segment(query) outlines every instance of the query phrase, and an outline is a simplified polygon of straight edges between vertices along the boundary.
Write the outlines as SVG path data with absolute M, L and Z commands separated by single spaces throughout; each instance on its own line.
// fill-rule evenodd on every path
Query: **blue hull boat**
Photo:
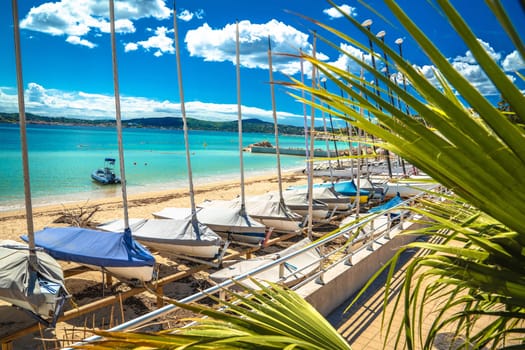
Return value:
M 152 279 L 155 262 L 154 258 L 149 251 L 133 239 L 129 229 L 123 233 L 119 232 L 108 232 L 76 227 L 56 227 L 54 228 L 46 228 L 35 233 L 35 245 L 42 248 L 55 259 L 64 261 L 73 262 L 95 269 L 105 271 L 119 278 L 130 280 L 148 281 Z M 27 236 L 21 236 L 23 240 L 28 241 Z
M 94 170 L 91 175 L 91 178 L 97 182 L 104 185 L 111 184 L 117 184 L 121 182 L 120 177 L 116 176 L 114 169 L 115 159 L 113 158 L 105 158 L 105 162 L 104 167 Z
M 333 188 L 334 191 L 344 196 L 352 197 L 350 198 L 354 199 L 357 195 L 357 188 L 353 180 L 343 181 L 333 183 L 329 182 L 314 184 L 313 187 L 316 188 Z M 360 203 L 366 203 L 369 198 L 369 191 L 362 189 L 360 189 L 359 193 L 359 197 Z M 304 185 L 302 186 L 291 187 L 287 189 L 304 189 L 308 186 Z

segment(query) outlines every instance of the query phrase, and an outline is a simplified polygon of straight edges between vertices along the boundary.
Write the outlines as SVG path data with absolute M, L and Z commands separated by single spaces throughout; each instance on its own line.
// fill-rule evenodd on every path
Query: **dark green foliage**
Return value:
M 62 117 L 46 117 L 27 113 L 26 116 L 28 124 L 67 125 L 104 126 L 115 126 L 115 121 L 110 119 L 96 120 L 81 119 Z M 142 118 L 122 120 L 123 127 L 138 128 L 153 128 L 176 129 L 183 129 L 183 124 L 182 119 L 177 117 L 167 117 L 163 118 Z M 189 130 L 218 131 L 225 131 L 238 132 L 238 121 L 224 122 L 207 121 L 197 119 L 187 118 Z M 260 133 L 274 133 L 274 124 L 256 119 L 247 119 L 243 121 L 243 132 Z M 288 125 L 279 125 L 279 131 L 281 134 L 300 135 L 304 134 L 304 129 L 300 127 Z M 4 113 L 0 112 L 0 123 L 18 123 L 18 113 Z

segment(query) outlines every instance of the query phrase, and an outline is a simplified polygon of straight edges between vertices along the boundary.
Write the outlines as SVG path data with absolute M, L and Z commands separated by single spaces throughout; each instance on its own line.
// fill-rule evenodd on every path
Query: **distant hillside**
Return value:
M 104 120 L 91 120 L 60 117 L 45 117 L 27 113 L 26 116 L 28 124 L 69 125 L 100 126 L 115 126 L 115 121 L 110 119 Z M 182 118 L 167 117 L 165 118 L 143 118 L 124 120 L 122 122 L 122 127 L 139 128 L 153 128 L 176 129 L 182 129 L 183 125 Z M 187 121 L 189 130 L 220 131 L 237 131 L 238 125 L 237 121 L 227 122 L 217 122 L 188 118 Z M 243 121 L 243 132 L 274 133 L 274 127 L 273 123 L 264 122 L 258 119 L 247 119 Z M 304 133 L 303 128 L 289 125 L 279 125 L 279 133 L 286 134 L 299 135 Z M 0 112 L 0 123 L 18 123 L 18 113 L 4 113 Z

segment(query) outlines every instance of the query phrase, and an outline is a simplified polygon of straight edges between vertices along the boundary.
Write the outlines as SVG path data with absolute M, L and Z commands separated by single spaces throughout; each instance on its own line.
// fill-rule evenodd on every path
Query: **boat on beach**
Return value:
M 191 220 L 187 219 L 129 219 L 130 228 L 133 238 L 150 248 L 155 250 L 162 254 L 173 255 L 181 255 L 200 258 L 214 258 L 218 256 L 221 246 L 221 238 L 209 227 L 199 222 L 197 231 L 193 226 Z M 124 229 L 124 221 L 119 219 L 97 226 L 98 229 L 105 231 L 119 232 Z
M 400 214 L 399 211 L 392 211 L 391 209 L 403 203 L 403 200 L 399 193 L 386 202 L 369 209 L 367 213 L 359 214 L 360 215 L 353 214 L 348 216 L 340 222 L 339 227 L 344 228 L 360 221 L 364 220 L 368 217 L 378 213 L 385 212 L 385 215 L 378 215 L 357 229 L 344 235 L 347 238 L 351 238 L 354 243 L 359 241 L 366 237 L 375 236 L 380 234 L 390 229 L 394 222 L 399 219 Z
M 104 185 L 113 184 L 117 184 L 121 182 L 120 177 L 116 176 L 114 169 L 115 162 L 115 158 L 105 158 L 104 163 L 104 168 L 99 168 L 93 171 L 91 175 L 91 178 L 98 183 Z
M 285 200 L 286 205 L 289 209 L 305 218 L 308 216 L 309 208 L 310 205 L 309 200 L 308 192 L 300 190 L 288 190 L 283 192 L 283 196 Z M 325 219 L 330 215 L 330 210 L 327 204 L 313 197 L 311 205 L 312 207 L 312 219 L 317 222 Z
M 360 189 L 364 190 L 369 192 L 369 201 L 375 204 L 383 202 L 389 190 L 388 180 L 384 180 L 380 181 L 379 180 L 373 181 L 368 177 L 360 177 L 359 180 L 359 185 Z
M 14 0 L 12 9 L 13 19 L 15 53 L 18 93 L 18 121 L 20 133 L 22 164 L 22 175 L 24 187 L 25 215 L 28 245 L 10 240 L 0 241 L 0 299 L 18 307 L 27 312 L 35 319 L 47 327 L 54 327 L 62 311 L 65 300 L 69 297 L 65 284 L 62 268 L 52 257 L 36 247 L 34 237 L 33 209 L 31 200 L 29 158 L 27 135 L 25 105 L 24 100 L 20 43 L 19 22 L 17 18 L 18 8 L 17 2 Z M 8 342 L 2 342 L 2 348 L 12 348 L 12 344 Z
M 206 225 L 215 232 L 225 239 L 252 244 L 259 244 L 265 240 L 267 234 L 267 230 L 266 226 L 255 220 L 234 203 L 226 201 L 206 201 L 198 205 L 196 216 L 198 221 Z M 190 218 L 192 214 L 190 208 L 183 208 L 169 207 L 157 212 L 153 213 L 153 216 L 160 219 L 169 219 L 184 220 Z
M 332 187 L 314 187 L 312 190 L 312 195 L 314 200 L 321 202 L 327 205 L 329 210 L 332 212 L 343 212 L 353 208 L 352 197 L 342 195 L 334 191 Z M 299 191 L 306 194 L 309 190 L 306 187 L 293 190 L 287 190 L 285 193 L 288 191 Z
M 316 249 L 311 249 L 295 256 L 283 263 L 284 270 L 279 264 L 260 272 L 253 273 L 252 277 L 260 281 L 275 282 L 281 282 L 289 287 L 295 285 L 308 276 L 319 269 L 320 265 L 321 257 Z M 210 274 L 210 279 L 216 283 L 220 283 L 257 269 L 274 261 L 280 258 L 291 254 L 305 247 L 312 242 L 309 238 L 305 238 L 277 253 L 273 253 L 250 259 L 243 260 L 236 262 L 229 266 Z M 258 287 L 248 280 L 242 283 L 248 284 L 253 287 Z
M 11 240 L 0 240 L 0 260 L 2 264 L 0 271 L 0 299 L 27 311 L 40 322 L 53 327 L 62 309 L 63 304 L 68 297 L 68 293 L 65 286 L 62 268 L 50 255 L 41 250 L 36 250 L 36 265 L 31 267 L 29 245 Z
M 303 225 L 303 220 L 302 216 L 292 211 L 279 196 L 268 194 L 264 194 L 262 195 L 246 197 L 246 211 L 252 218 L 271 229 L 274 233 L 301 233 Z M 240 203 L 238 199 L 232 200 L 230 205 L 236 206 L 240 206 Z
M 355 184 L 353 180 L 346 180 L 348 181 L 330 182 L 326 182 L 313 184 L 313 188 L 332 188 L 336 192 L 341 195 L 350 197 L 353 202 L 357 196 L 359 198 L 359 202 L 363 204 L 367 203 L 369 199 L 369 192 L 363 189 L 359 189 L 359 195 Z M 301 186 L 293 186 L 288 188 L 288 190 L 296 190 L 298 189 L 303 190 L 307 188 L 307 185 L 303 185 Z
M 131 281 L 135 280 L 147 282 L 153 278 L 155 259 L 147 249 L 133 239 L 129 230 L 122 232 L 108 232 L 77 227 L 48 227 L 35 233 L 35 245 L 57 260 L 68 262 L 74 262 L 92 269 L 106 272 L 120 279 Z M 26 235 L 20 237 L 25 241 L 29 241 Z
M 395 179 L 390 179 L 388 182 L 389 191 L 387 193 L 386 197 L 388 198 L 393 196 L 398 193 L 401 197 L 406 198 L 412 197 L 425 191 L 430 191 L 437 188 L 439 184 L 427 176 L 421 175 L 419 176 L 412 176 L 407 178 Z

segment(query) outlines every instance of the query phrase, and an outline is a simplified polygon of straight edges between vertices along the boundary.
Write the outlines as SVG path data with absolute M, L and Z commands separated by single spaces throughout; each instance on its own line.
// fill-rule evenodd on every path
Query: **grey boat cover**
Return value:
M 266 194 L 255 196 L 246 197 L 246 209 L 249 215 L 255 218 L 287 219 L 293 221 L 301 222 L 302 218 L 300 215 L 293 212 L 282 203 L 279 197 L 276 193 L 266 193 Z M 240 203 L 240 199 L 236 199 L 231 202 L 234 203 Z
M 1 240 L 0 245 L 0 299 L 4 300 L 40 316 L 46 318 L 54 315 L 51 314 L 55 309 L 55 301 L 58 302 L 59 297 L 63 294 L 67 294 L 64 284 L 64 279 L 62 269 L 55 259 L 43 251 L 36 251 L 38 265 L 37 268 L 36 280 L 31 281 L 31 273 L 29 262 L 29 250 L 26 244 L 10 240 Z
M 229 201 L 206 201 L 200 204 L 197 210 L 197 217 L 198 221 L 213 228 L 216 232 L 229 232 L 236 233 L 255 232 L 264 233 L 266 229 L 265 225 L 258 222 L 245 213 L 242 213 L 240 206 L 232 205 Z M 183 219 L 188 220 L 191 216 L 191 208 L 166 208 L 153 214 L 154 216 L 160 218 Z
M 309 204 L 308 192 L 301 189 L 290 189 L 292 190 L 287 190 L 283 192 L 283 196 L 286 204 L 292 207 L 301 207 L 308 208 Z M 312 204 L 314 209 L 319 210 L 328 210 L 328 206 L 324 203 L 318 200 L 314 197 Z
M 221 238 L 211 229 L 202 223 L 198 223 L 200 239 L 194 229 L 190 219 L 179 220 L 169 219 L 171 220 L 159 219 L 130 219 L 129 224 L 133 238 L 139 241 L 146 242 L 150 242 L 163 243 L 171 245 L 205 246 L 214 245 L 221 245 Z M 121 219 L 112 221 L 96 227 L 106 231 L 121 232 L 124 228 L 124 221 Z

